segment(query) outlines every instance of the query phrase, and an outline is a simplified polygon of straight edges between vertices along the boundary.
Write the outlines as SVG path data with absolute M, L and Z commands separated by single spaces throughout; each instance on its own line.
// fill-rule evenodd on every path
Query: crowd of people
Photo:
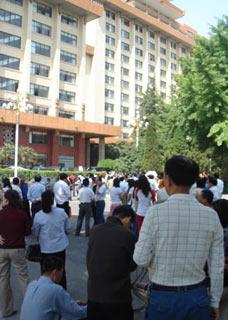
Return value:
M 107 320 L 133 320 L 134 316 L 132 305 L 130 273 L 138 267 L 148 268 L 150 284 L 150 296 L 145 316 L 147 320 L 186 319 L 199 320 L 219 319 L 219 303 L 223 290 L 223 286 L 227 285 L 228 261 L 223 258 L 228 259 L 228 200 L 222 199 L 224 184 L 217 174 L 212 175 L 200 174 L 197 162 L 182 156 L 174 156 L 166 162 L 164 176 L 158 175 L 155 171 L 132 175 L 106 174 L 82 176 L 69 176 L 62 172 L 55 183 L 44 185 L 41 176 L 35 176 L 32 183 L 28 184 L 24 177 L 10 179 L 6 177 L 2 179 L 2 208 L 0 212 L 0 309 L 4 319 L 15 314 L 12 290 L 10 284 L 10 269 L 12 264 L 21 285 L 24 298 L 20 316 L 20 320 L 32 320 L 72 319 Z M 88 239 L 87 264 L 88 276 L 88 302 L 74 301 L 67 291 L 67 277 L 65 269 L 66 257 L 66 250 L 69 244 L 68 235 L 71 229 L 71 220 L 73 213 L 69 203 L 73 195 L 79 200 L 79 211 L 74 233 L 76 237 L 80 236 L 85 218 L 85 235 Z M 26 246 L 25 236 L 38 241 L 40 246 L 40 257 L 41 277 L 30 283 L 25 252 Z M 107 197 L 110 197 L 111 205 L 106 219 L 104 212 Z M 205 280 L 210 277 L 210 284 Z

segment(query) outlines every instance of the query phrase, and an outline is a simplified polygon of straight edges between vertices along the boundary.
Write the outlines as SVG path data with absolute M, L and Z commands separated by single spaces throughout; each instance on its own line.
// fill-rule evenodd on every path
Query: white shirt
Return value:
M 59 208 L 53 207 L 51 213 L 44 213 L 42 210 L 36 213 L 33 224 L 32 231 L 33 236 L 37 237 L 40 244 L 41 252 L 44 253 L 52 253 L 59 252 L 65 250 L 69 243 L 66 233 L 70 231 L 70 221 L 67 215 L 63 209 Z
M 121 204 L 120 193 L 121 195 L 122 191 L 120 187 L 112 187 L 110 190 L 110 196 L 112 204 Z
M 133 204 L 133 199 L 134 189 L 136 188 L 132 187 L 131 187 L 128 192 L 129 197 L 130 195 L 130 200 L 128 201 L 128 205 L 133 206 L 134 202 Z
M 128 182 L 124 180 L 120 182 L 120 188 L 122 191 L 123 192 L 127 192 L 128 188 L 129 188 L 128 183 Z
M 36 201 L 40 201 L 41 200 L 41 196 L 42 194 L 45 190 L 45 186 L 39 182 L 35 182 L 33 183 L 29 186 L 28 191 L 27 198 L 32 202 Z
M 159 204 L 157 203 L 161 203 L 167 200 L 169 197 L 168 193 L 166 191 L 165 187 L 162 188 L 157 191 L 157 199 L 156 203 Z
M 158 184 L 156 180 L 154 179 L 149 179 L 148 177 L 149 184 L 150 182 L 150 187 L 151 189 L 156 191 L 159 190 Z
M 204 280 L 205 276 L 204 267 L 207 260 L 208 264 L 211 281 L 211 306 L 218 307 L 223 290 L 224 254 L 223 230 L 218 217 L 215 211 L 199 203 L 194 196 L 186 194 L 176 194 L 171 196 L 164 203 L 153 206 L 148 212 L 144 220 L 137 244 L 135 248 L 134 257 L 135 262 L 140 266 L 148 267 L 150 280 L 155 283 L 168 286 L 182 286 L 196 284 Z
M 71 197 L 70 187 L 68 185 L 65 181 L 61 180 L 59 180 L 54 184 L 53 191 L 55 196 L 55 200 L 57 204 L 63 204 L 65 202 L 69 201 L 69 200 Z
M 217 187 L 219 195 L 219 198 L 222 198 L 222 196 L 224 189 L 224 182 L 220 179 L 218 177 L 217 182 Z
M 149 208 L 152 204 L 152 195 L 150 191 L 146 197 L 141 190 L 138 190 L 136 194 L 136 198 L 138 202 L 137 211 L 136 209 L 136 214 L 140 216 L 145 216 Z
M 19 195 L 21 199 L 23 198 L 22 193 L 22 192 L 19 186 L 17 185 L 12 184 L 12 189 L 18 192 Z
M 107 188 L 105 183 L 102 183 L 100 187 L 98 188 L 95 199 L 97 201 L 105 200 L 106 192 Z
M 208 189 L 213 193 L 213 201 L 215 201 L 219 199 L 220 199 L 220 197 L 217 186 L 213 186 Z
M 79 195 L 78 195 L 80 203 L 91 203 L 95 196 L 93 191 L 92 191 L 90 187 L 85 187 L 83 186 L 79 191 Z

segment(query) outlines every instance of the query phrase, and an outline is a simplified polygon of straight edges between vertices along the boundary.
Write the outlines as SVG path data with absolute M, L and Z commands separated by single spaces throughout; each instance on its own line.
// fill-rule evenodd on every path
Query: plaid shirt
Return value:
M 182 286 L 196 284 L 204 280 L 205 276 L 204 268 L 206 261 L 208 262 L 209 272 L 211 280 L 211 287 L 210 298 L 211 306 L 218 307 L 223 290 L 224 253 L 223 230 L 217 215 L 215 211 L 200 204 L 192 195 L 184 194 L 176 194 L 171 196 L 166 202 L 153 206 L 146 215 L 134 253 L 134 260 L 140 266 L 148 267 L 150 280 L 155 283 L 168 286 Z

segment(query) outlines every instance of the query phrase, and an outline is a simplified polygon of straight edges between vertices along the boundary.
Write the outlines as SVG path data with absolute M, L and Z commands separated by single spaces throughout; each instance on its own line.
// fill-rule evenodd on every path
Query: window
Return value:
M 143 89 L 141 85 L 136 84 L 135 87 L 135 91 L 138 93 L 142 93 L 142 89 Z
M 175 42 L 171 41 L 170 46 L 172 49 L 176 49 L 177 45 Z
M 137 69 L 141 69 L 143 66 L 143 62 L 138 60 L 135 60 L 135 66 Z
M 140 37 L 136 35 L 135 38 L 135 43 L 141 45 L 143 45 L 143 38 Z
M 44 166 L 42 167 L 47 167 L 48 163 L 48 158 L 47 154 L 37 154 L 37 165 Z
M 23 0 L 7 0 L 8 2 L 18 5 L 23 6 Z
M 162 47 L 160 47 L 160 53 L 166 55 L 166 49 Z
M 105 89 L 105 97 L 113 99 L 114 97 L 114 91 L 109 89 Z
M 61 22 L 68 25 L 73 27 L 77 27 L 78 25 L 78 23 L 76 19 L 75 18 L 65 14 L 62 14 L 61 17 Z
M 121 93 L 121 101 L 124 102 L 128 102 L 129 100 L 129 95 L 124 93 Z
M 155 50 L 155 44 L 151 42 L 148 42 L 148 49 L 151 50 Z
M 122 138 L 124 139 L 128 139 L 129 138 L 129 134 L 127 133 L 122 133 Z
M 105 69 L 109 71 L 114 71 L 114 64 L 113 64 L 106 62 L 105 63 Z
M 60 80 L 65 82 L 74 83 L 76 82 L 76 75 L 75 73 L 67 72 L 69 71 L 60 70 Z
M 176 53 L 172 52 L 171 53 L 171 58 L 175 60 L 177 59 Z
M 115 46 L 115 38 L 114 38 L 110 36 L 106 35 L 106 44 L 108 44 L 112 46 Z
M 164 89 L 166 88 L 166 82 L 164 81 L 160 81 L 160 87 Z
M 17 36 L 4 32 L 0 31 L 0 44 L 3 44 L 17 48 L 21 48 L 21 37 Z
M 108 103 L 106 101 L 105 106 L 105 111 L 112 112 L 114 111 L 114 104 Z
M 74 167 L 74 157 L 72 156 L 63 156 L 65 155 L 59 157 L 59 163 L 58 165 L 66 170 L 73 169 Z
M 129 76 L 129 69 L 121 67 L 121 75 L 124 76 Z
M 131 50 L 130 49 L 130 48 L 129 44 L 125 43 L 126 42 L 121 42 L 121 49 L 127 51 Z
M 137 24 L 135 24 L 135 30 L 138 32 L 143 33 L 143 27 Z
M 121 19 L 121 24 L 124 26 L 129 27 L 130 26 L 130 22 L 127 18 L 123 17 Z
M 129 126 L 129 121 L 127 120 L 121 120 L 121 125 L 124 129 L 125 128 Z
M 129 89 L 129 82 L 124 80 L 121 80 L 121 88 L 124 89 Z
M 61 41 L 71 45 L 77 46 L 77 36 L 74 35 L 66 32 L 61 31 Z
M 121 62 L 124 63 L 129 64 L 129 57 L 125 55 L 121 55 Z
M 35 84 L 34 83 L 30 83 L 30 95 L 44 97 L 48 97 L 49 87 L 44 86 Z
M 149 31 L 148 34 L 150 38 L 154 39 L 155 37 L 155 33 L 153 31 Z
M 114 77 L 113 77 L 106 75 L 105 76 L 105 83 L 111 85 L 115 84 L 114 83 Z
M 148 77 L 148 84 L 153 84 L 154 86 L 155 82 L 155 78 L 151 77 Z
M 60 110 L 58 114 L 58 116 L 63 118 L 74 119 L 75 117 L 75 112 L 68 111 L 62 110 Z
M 135 72 L 135 79 L 141 81 L 142 81 L 142 77 L 143 77 L 141 73 L 137 72 Z
M 163 92 L 162 91 L 160 95 L 162 99 L 166 99 L 166 93 Z
M 160 42 L 164 44 L 166 44 L 166 38 L 162 37 L 160 37 Z
M 70 147 L 74 147 L 74 136 L 68 135 L 60 135 L 59 138 L 59 144 L 62 146 Z
M 121 37 L 127 39 L 131 38 L 130 37 L 130 33 L 122 29 L 121 32 Z
M 73 92 L 66 91 L 64 90 L 60 90 L 59 93 L 59 100 L 62 101 L 68 102 L 71 103 L 75 103 L 75 93 Z
M 154 55 L 150 53 L 148 53 L 148 57 L 149 61 L 155 61 L 155 55 Z
M 148 72 L 150 73 L 154 73 L 155 71 L 155 67 L 152 65 L 148 65 Z
M 115 55 L 115 52 L 112 50 L 106 48 L 105 53 L 106 57 L 112 58 L 113 59 Z
M 62 61 L 66 63 L 72 64 L 75 65 L 77 64 L 77 55 L 75 54 L 73 54 L 63 50 L 61 50 L 60 59 Z
M 0 67 L 5 67 L 13 69 L 19 70 L 20 63 L 20 59 L 13 57 L 2 54 L 0 54 Z
M 47 144 L 48 142 L 48 137 L 47 133 L 43 132 L 30 132 L 29 135 L 29 143 L 32 144 Z
M 16 92 L 18 88 L 18 81 L 13 79 L 3 78 L 5 77 L 0 77 L 0 90 L 3 90 L 12 91 Z
M 166 60 L 162 58 L 160 58 L 160 65 L 162 66 L 166 66 Z
M 49 67 L 45 65 L 32 62 L 31 65 L 31 74 L 36 75 L 45 76 L 43 77 L 48 77 L 49 75 Z
M 31 49 L 32 53 L 37 54 L 43 55 L 49 57 L 50 57 L 50 46 L 42 44 L 43 43 L 37 43 L 39 42 L 32 41 L 32 45 Z
M 107 23 L 106 24 L 106 30 L 110 32 L 113 32 L 114 34 L 115 30 L 115 26 L 113 24 Z
M 38 114 L 47 115 L 48 113 L 48 109 L 43 107 L 37 106 L 33 106 L 33 112 L 34 114 Z
M 110 19 L 115 20 L 115 13 L 114 13 L 110 11 L 106 11 L 106 17 Z
M 177 69 L 177 65 L 175 63 L 171 63 L 171 70 L 176 71 Z
M 141 101 L 141 97 L 136 96 L 135 99 L 135 103 L 138 107 L 140 105 Z
M 160 70 L 160 76 L 162 77 L 166 77 L 166 71 L 162 70 Z
M 129 114 L 129 108 L 125 106 L 121 106 L 122 114 L 127 115 Z
M 181 50 L 181 51 L 184 55 L 186 52 L 186 48 L 182 47 Z
M 171 73 L 171 80 L 174 81 L 175 81 L 175 74 Z
M 32 22 L 32 32 L 34 32 L 48 36 L 51 36 L 51 27 L 47 25 L 34 20 Z
M 22 23 L 22 16 L 16 14 L 2 9 L 0 9 L 0 21 L 1 21 L 11 24 L 21 27 Z
M 52 8 L 42 3 L 37 2 L 33 2 L 33 12 L 35 12 L 43 15 L 48 17 L 52 17 Z
M 143 57 L 143 50 L 139 49 L 140 48 L 135 48 L 135 52 L 136 56 Z
M 114 118 L 105 116 L 104 123 L 109 125 L 113 125 L 114 123 Z

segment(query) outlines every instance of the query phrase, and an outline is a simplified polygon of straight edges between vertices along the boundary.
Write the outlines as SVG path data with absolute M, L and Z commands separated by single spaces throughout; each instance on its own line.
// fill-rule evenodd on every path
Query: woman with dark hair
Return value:
M 138 182 L 138 186 L 136 190 L 135 191 L 135 198 L 137 202 L 136 215 L 136 220 L 138 228 L 139 233 L 145 216 L 150 206 L 155 202 L 156 198 L 156 194 L 154 190 L 151 190 L 149 181 L 145 175 L 141 175 L 139 178 Z
M 10 276 L 11 264 L 13 266 L 21 286 L 23 294 L 24 294 L 29 281 L 27 262 L 25 256 L 25 236 L 31 235 L 31 227 L 30 222 L 24 210 L 22 210 L 22 203 L 17 191 L 13 190 L 7 190 L 3 197 L 3 208 L 0 212 L 0 307 L 3 317 L 9 317 L 15 313 L 13 302 L 13 296 L 10 284 Z
M 42 210 L 36 213 L 33 223 L 32 234 L 39 240 L 42 257 L 41 266 L 41 272 L 42 270 L 42 262 L 46 256 L 54 255 L 59 257 L 63 260 L 65 269 L 65 250 L 69 243 L 67 236 L 70 228 L 70 224 L 69 219 L 65 211 L 61 208 L 53 207 L 54 201 L 54 194 L 49 190 L 42 193 L 41 202 Z M 66 274 L 64 268 L 64 272 L 60 283 L 66 290 Z
M 7 190 L 12 190 L 12 188 L 9 178 L 5 177 L 2 179 L 3 186 L 3 190 L 4 194 Z
M 120 181 L 118 177 L 116 177 L 113 181 L 113 186 L 110 190 L 111 206 L 110 211 L 110 215 L 112 215 L 115 208 L 116 208 L 122 204 L 122 198 L 124 194 L 121 189 L 120 186 Z

